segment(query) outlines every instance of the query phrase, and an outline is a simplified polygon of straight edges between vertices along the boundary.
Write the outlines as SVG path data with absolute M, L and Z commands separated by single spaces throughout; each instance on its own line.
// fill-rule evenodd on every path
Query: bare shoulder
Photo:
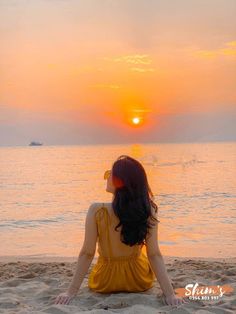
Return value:
M 98 210 L 104 206 L 107 206 L 105 207 L 109 208 L 110 203 L 94 202 L 95 203 L 91 203 L 91 205 L 89 207 L 89 211 L 94 213 L 95 214 Z
M 99 206 L 98 203 L 94 203 L 96 202 L 92 203 L 91 203 L 88 208 L 87 213 L 88 216 L 92 216 L 95 215 Z
M 106 206 L 109 210 L 111 207 L 111 203 L 105 202 L 96 202 L 98 203 L 93 203 L 96 208 L 100 208 L 104 206 L 105 208 Z

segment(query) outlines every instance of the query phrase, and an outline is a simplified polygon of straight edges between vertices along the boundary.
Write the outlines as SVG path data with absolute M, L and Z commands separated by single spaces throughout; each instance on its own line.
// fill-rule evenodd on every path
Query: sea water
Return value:
M 0 147 L 0 255 L 61 256 L 74 256 L 78 255 L 84 239 L 86 211 L 92 202 L 111 202 L 112 194 L 106 192 L 106 182 L 103 178 L 104 171 L 111 168 L 113 163 L 119 155 L 126 154 L 139 160 L 145 168 L 150 186 L 155 196 L 155 201 L 159 208 L 158 213 L 158 240 L 160 249 L 163 255 L 174 256 L 230 257 L 236 255 L 235 241 L 236 173 L 236 142 L 214 142 L 210 143 L 162 143 L 114 145 L 95 145 L 15 147 Z

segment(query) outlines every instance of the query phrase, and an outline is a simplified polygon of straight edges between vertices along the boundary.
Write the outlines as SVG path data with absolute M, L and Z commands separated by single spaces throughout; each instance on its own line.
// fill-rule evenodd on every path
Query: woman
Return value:
M 146 174 L 144 169 L 140 162 L 126 155 L 121 155 L 114 163 L 111 170 L 107 170 L 104 175 L 104 179 L 107 179 L 107 184 L 106 191 L 113 194 L 113 199 L 111 204 L 102 204 L 94 203 L 89 207 L 86 218 L 84 242 L 78 258 L 77 268 L 71 283 L 66 292 L 58 295 L 54 304 L 69 304 L 70 300 L 76 295 L 88 270 L 95 255 L 97 238 L 98 238 L 98 251 L 99 255 L 96 263 L 89 274 L 88 283 L 90 289 L 97 292 L 104 293 L 120 292 L 124 291 L 131 292 L 145 291 L 153 286 L 155 277 L 157 278 L 164 295 L 164 300 L 167 305 L 179 305 L 186 302 L 185 300 L 176 296 L 173 289 L 167 274 L 163 258 L 158 245 L 157 234 L 157 224 L 159 221 L 157 217 L 158 206 L 153 201 L 154 196 L 149 186 Z M 146 253 L 142 252 L 145 245 Z

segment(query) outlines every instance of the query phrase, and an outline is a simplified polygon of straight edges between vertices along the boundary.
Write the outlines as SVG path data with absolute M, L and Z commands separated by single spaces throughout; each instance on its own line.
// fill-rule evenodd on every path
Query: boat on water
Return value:
M 28 145 L 31 146 L 41 146 L 44 144 L 39 142 L 33 141 Z

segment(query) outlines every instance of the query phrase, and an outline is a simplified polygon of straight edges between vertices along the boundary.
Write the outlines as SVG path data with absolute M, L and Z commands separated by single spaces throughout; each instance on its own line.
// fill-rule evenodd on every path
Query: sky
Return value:
M 25 145 L 34 140 L 42 142 L 46 145 L 100 144 L 160 142 L 236 141 L 236 17 L 236 0 L 30 0 L 0 0 L 0 146 Z M 138 123 L 134 123 L 133 118 L 137 119 Z

